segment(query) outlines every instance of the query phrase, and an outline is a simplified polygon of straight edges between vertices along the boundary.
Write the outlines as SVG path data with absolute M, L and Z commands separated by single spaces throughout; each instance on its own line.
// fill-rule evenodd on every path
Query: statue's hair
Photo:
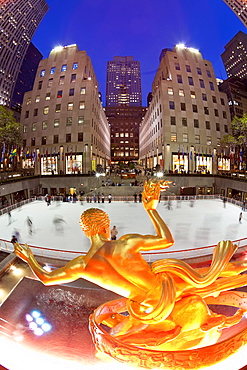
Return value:
M 87 237 L 95 235 L 100 233 L 105 229 L 109 228 L 110 226 L 110 220 L 106 212 L 103 211 L 97 208 L 91 208 L 84 211 L 81 215 L 79 224 Z

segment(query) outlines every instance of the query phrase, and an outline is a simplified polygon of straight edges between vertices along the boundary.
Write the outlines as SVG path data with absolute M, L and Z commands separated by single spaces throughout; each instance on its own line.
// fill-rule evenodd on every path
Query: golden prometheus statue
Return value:
M 247 285 L 247 275 L 241 273 L 247 270 L 247 261 L 229 262 L 237 248 L 231 241 L 220 241 L 214 250 L 210 268 L 194 268 L 179 259 L 164 259 L 156 261 L 150 265 L 142 257 L 141 251 L 157 250 L 168 248 L 174 244 L 171 232 L 156 210 L 161 192 L 169 186 L 169 181 L 150 181 L 145 182 L 142 197 L 143 205 L 155 227 L 156 235 L 127 234 L 122 236 L 117 240 L 110 240 L 110 221 L 108 215 L 100 209 L 92 208 L 82 213 L 80 221 L 81 228 L 92 244 L 86 255 L 77 257 L 61 268 L 48 272 L 37 262 L 30 248 L 26 245 L 15 244 L 15 253 L 23 260 L 27 262 L 38 279 L 46 285 L 66 283 L 82 278 L 94 283 L 123 297 L 124 298 L 103 304 L 90 317 L 90 329 L 98 353 L 109 355 L 117 360 L 151 369 L 158 367 L 165 369 L 196 369 L 214 364 L 232 354 L 247 341 L 247 329 L 221 342 L 220 338 L 225 328 L 231 328 L 241 321 L 247 309 L 247 295 L 243 292 L 230 290 Z M 228 316 L 213 311 L 209 305 L 220 305 L 236 307 L 236 312 Z

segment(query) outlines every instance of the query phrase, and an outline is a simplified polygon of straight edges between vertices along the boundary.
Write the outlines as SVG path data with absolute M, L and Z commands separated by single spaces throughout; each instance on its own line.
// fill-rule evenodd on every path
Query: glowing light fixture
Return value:
M 56 46 L 56 47 L 52 49 L 52 51 L 57 52 L 62 51 L 64 47 L 60 45 L 58 46 Z
M 180 49 L 185 49 L 186 47 L 184 43 L 180 43 L 175 46 Z

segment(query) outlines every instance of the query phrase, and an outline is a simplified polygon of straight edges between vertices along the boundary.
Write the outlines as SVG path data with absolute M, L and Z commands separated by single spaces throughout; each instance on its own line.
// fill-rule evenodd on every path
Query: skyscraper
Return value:
M 133 56 L 120 57 L 122 56 L 115 56 L 113 61 L 108 61 L 107 66 L 106 98 L 106 107 L 123 106 L 141 106 L 142 104 L 141 82 L 140 73 L 140 63 L 134 60 Z
M 11 101 L 13 92 L 19 71 L 31 40 L 36 30 L 44 16 L 48 10 L 48 6 L 45 0 L 14 0 L 10 1 L 6 0 L 0 0 L 0 16 L 1 20 L 0 45 L 0 104 L 9 106 Z
M 246 0 L 223 0 L 233 11 L 235 13 L 245 26 L 247 26 L 247 15 Z
M 225 46 L 225 51 L 221 55 L 222 60 L 228 77 L 236 76 L 242 79 L 247 78 L 247 34 L 241 31 L 239 31 Z

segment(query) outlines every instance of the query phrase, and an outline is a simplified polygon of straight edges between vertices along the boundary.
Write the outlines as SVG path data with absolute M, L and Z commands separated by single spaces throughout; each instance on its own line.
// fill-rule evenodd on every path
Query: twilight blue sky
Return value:
M 226 43 L 240 30 L 247 33 L 246 28 L 222 0 L 88 0 L 46 0 L 50 8 L 40 25 L 32 41 L 46 59 L 52 48 L 58 45 L 67 45 L 76 43 L 80 50 L 86 50 L 92 61 L 99 84 L 99 89 L 103 95 L 103 102 L 105 99 L 106 63 L 117 55 L 123 56 L 131 55 L 141 63 L 143 105 L 146 105 L 146 96 L 151 89 L 151 85 L 157 68 L 159 64 L 159 54 L 163 48 L 171 48 L 179 42 L 184 42 L 187 46 L 199 49 L 204 58 L 212 62 L 216 76 L 222 78 L 226 77 L 225 71 L 220 55 L 224 50 Z

